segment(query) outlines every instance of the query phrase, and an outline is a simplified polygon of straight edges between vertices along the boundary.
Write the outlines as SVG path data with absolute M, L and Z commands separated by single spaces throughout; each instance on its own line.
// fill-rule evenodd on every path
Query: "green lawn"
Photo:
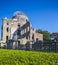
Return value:
M 33 51 L 34 52 L 30 51 L 16 50 L 12 50 L 0 49 L 0 65 L 58 65 L 58 53 L 54 53 L 50 52 L 51 53 L 43 52 L 35 52 Z

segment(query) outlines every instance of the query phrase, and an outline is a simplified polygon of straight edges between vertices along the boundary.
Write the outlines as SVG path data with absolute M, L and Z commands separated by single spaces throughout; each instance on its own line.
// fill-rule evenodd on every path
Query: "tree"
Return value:
M 50 39 L 50 33 L 49 32 L 44 30 L 43 33 L 43 40 L 49 41 Z
M 37 32 L 43 34 L 43 40 L 46 41 L 50 41 L 50 36 L 51 34 L 46 30 L 44 30 L 38 29 Z
M 37 32 L 43 34 L 43 31 L 40 29 L 36 30 Z

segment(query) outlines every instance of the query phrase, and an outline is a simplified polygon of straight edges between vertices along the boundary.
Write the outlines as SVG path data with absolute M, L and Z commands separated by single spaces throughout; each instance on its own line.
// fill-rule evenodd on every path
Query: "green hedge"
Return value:
M 0 49 L 0 65 L 58 65 L 58 53 L 57 53 L 49 52 L 51 53 L 45 52 L 37 52 L 31 51 L 17 50 L 10 50 L 4 49 Z

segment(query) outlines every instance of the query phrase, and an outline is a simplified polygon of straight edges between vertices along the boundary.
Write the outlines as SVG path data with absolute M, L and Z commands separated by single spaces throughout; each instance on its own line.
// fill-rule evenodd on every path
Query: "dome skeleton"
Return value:
M 28 21 L 28 18 L 24 13 L 20 11 L 17 11 L 13 14 L 13 18 L 17 18 L 18 20 L 18 18 L 27 19 Z
M 16 11 L 13 15 L 15 16 L 16 15 L 26 15 L 24 13 L 20 11 Z

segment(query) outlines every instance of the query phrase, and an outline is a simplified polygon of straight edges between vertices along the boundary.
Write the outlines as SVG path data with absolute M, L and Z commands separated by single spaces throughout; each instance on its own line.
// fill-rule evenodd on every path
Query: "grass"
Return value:
M 57 53 L 49 52 L 51 53 L 47 52 L 39 52 L 31 51 L 17 50 L 10 50 L 4 49 L 0 49 L 0 65 L 58 65 L 58 53 Z

